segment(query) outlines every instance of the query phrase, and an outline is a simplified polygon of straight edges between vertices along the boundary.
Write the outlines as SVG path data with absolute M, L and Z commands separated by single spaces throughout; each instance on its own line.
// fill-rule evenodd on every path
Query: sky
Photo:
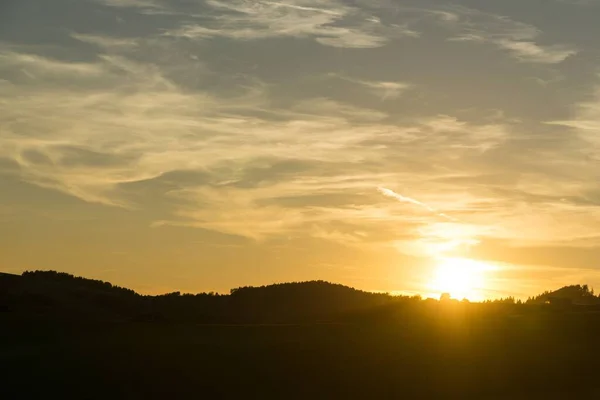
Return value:
M 436 292 L 435 282 L 470 268 L 478 270 L 477 297 L 525 296 L 571 284 L 586 283 L 600 287 L 600 44 L 600 0 L 506 0 L 500 1 L 378 0 L 3 0 L 0 4 L 0 271 L 17 273 L 35 269 L 52 269 L 112 282 L 145 293 L 219 291 L 240 286 L 322 279 L 366 290 L 426 294 Z

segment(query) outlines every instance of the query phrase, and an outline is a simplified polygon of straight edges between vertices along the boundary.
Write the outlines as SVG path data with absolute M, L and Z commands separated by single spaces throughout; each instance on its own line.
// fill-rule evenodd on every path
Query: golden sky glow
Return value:
M 493 265 L 467 259 L 446 257 L 439 260 L 436 266 L 434 275 L 431 281 L 431 289 L 433 293 L 448 293 L 452 296 L 458 299 L 466 299 L 474 301 L 478 301 L 485 300 L 487 296 L 485 293 L 488 288 L 492 279 L 490 275 L 497 268 Z
M 293 0 L 273 1 L 211 0 L 174 1 L 162 0 L 5 1 L 0 7 L 0 269 L 11 273 L 29 269 L 54 269 L 106 280 L 145 292 L 226 290 L 237 286 L 322 278 L 363 289 L 438 295 L 444 291 L 475 300 L 503 296 L 526 297 L 539 291 L 576 283 L 600 284 L 600 51 L 600 1 L 550 0 L 542 6 L 520 0 L 491 1 Z

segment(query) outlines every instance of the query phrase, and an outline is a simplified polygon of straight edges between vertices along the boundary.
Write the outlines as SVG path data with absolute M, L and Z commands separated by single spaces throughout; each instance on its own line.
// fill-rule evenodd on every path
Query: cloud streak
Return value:
M 522 62 L 545 64 L 557 64 L 578 53 L 578 49 L 573 46 L 560 44 L 556 45 L 540 45 L 535 41 L 543 33 L 533 25 L 516 21 L 506 16 L 485 12 L 470 8 L 462 7 L 452 7 L 452 13 L 457 17 L 451 20 L 454 25 L 460 27 L 462 31 L 449 39 L 450 41 L 480 43 L 488 43 L 496 46 L 500 49 L 507 52 L 515 58 Z
M 245 41 L 277 37 L 311 38 L 325 46 L 348 48 L 374 48 L 383 46 L 391 40 L 404 37 L 417 37 L 418 33 L 404 26 L 396 24 L 385 25 L 362 10 L 341 1 L 331 0 L 324 2 L 313 1 L 283 2 L 260 1 L 250 2 L 235 0 L 225 2 L 217 0 L 211 0 L 206 3 L 215 13 L 202 16 L 206 22 L 185 24 L 177 29 L 169 30 L 165 35 L 193 39 L 206 39 L 216 37 L 222 37 Z
M 455 221 L 455 219 L 443 213 L 441 213 L 436 209 L 424 203 L 409 197 L 404 196 L 397 193 L 389 189 L 382 187 L 378 187 L 377 190 L 386 197 L 390 197 L 395 199 L 401 202 L 414 204 L 423 208 L 431 212 L 440 217 L 453 221 Z
M 582 146 L 583 153 L 587 156 L 596 161 L 600 161 L 600 83 L 596 82 L 591 86 L 591 92 L 587 100 L 580 102 L 572 106 L 573 112 L 573 118 L 569 120 L 549 121 L 548 124 L 553 125 L 563 126 L 571 128 L 577 132 L 578 136 L 586 146 Z M 600 74 L 595 78 L 600 82 Z
M 332 73 L 327 75 L 330 77 L 341 79 L 370 89 L 373 94 L 377 96 L 383 101 L 396 99 L 412 88 L 411 84 L 404 82 L 382 81 L 378 81 L 364 80 L 353 78 L 339 74 Z
M 125 8 L 131 8 L 154 9 L 162 9 L 163 7 L 160 1 L 152 0 L 92 0 L 101 4 L 112 7 Z

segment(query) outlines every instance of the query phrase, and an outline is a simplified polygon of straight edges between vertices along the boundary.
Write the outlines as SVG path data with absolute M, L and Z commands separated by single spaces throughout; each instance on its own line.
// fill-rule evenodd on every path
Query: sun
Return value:
M 468 299 L 472 301 L 477 301 L 481 300 L 485 297 L 483 293 L 486 285 L 487 273 L 494 268 L 492 265 L 482 262 L 464 258 L 460 258 L 442 257 L 439 261 L 435 269 L 430 285 L 430 289 L 436 293 L 449 293 L 453 298 L 460 299 Z

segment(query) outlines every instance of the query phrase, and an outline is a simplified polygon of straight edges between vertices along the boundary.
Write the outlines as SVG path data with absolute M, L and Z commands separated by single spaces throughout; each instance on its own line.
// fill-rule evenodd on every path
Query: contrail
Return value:
M 428 210 L 429 211 L 434 213 L 439 216 L 447 219 L 452 221 L 456 221 L 456 219 L 445 214 L 440 212 L 432 207 L 415 199 L 401 195 L 389 189 L 382 187 L 378 187 L 377 190 L 385 196 L 393 198 L 401 202 L 410 203 L 419 206 Z
M 389 189 L 381 187 L 378 187 L 378 191 L 382 193 L 384 195 L 388 197 L 394 198 L 401 202 L 405 202 L 410 203 L 417 205 L 418 205 L 427 209 L 430 211 L 435 212 L 435 210 L 431 207 L 417 200 L 399 194 Z

